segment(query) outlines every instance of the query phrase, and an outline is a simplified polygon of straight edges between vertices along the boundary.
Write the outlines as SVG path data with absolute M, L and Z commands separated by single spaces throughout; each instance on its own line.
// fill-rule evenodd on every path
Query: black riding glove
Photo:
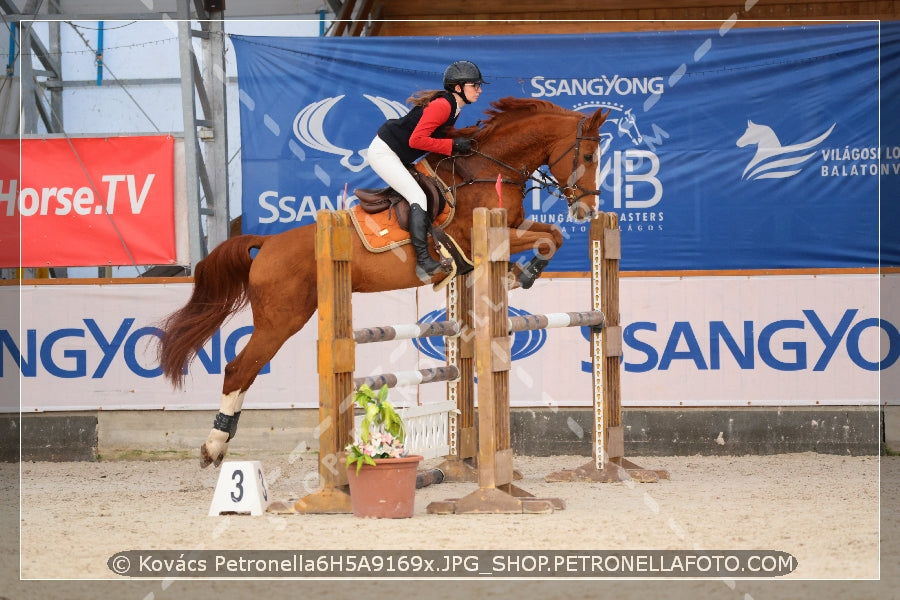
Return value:
M 452 154 L 467 154 L 471 152 L 473 148 L 473 143 L 471 139 L 467 138 L 454 138 L 452 144 Z

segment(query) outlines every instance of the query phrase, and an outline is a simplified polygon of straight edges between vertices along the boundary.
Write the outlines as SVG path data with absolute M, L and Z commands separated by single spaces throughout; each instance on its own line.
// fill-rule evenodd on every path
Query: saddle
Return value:
M 396 217 L 398 224 L 404 231 L 408 231 L 409 217 L 409 202 L 391 187 L 382 188 L 355 188 L 354 192 L 363 211 L 370 214 L 375 214 L 388 210 L 390 218 Z M 446 188 L 441 181 L 432 176 L 423 173 L 410 166 L 409 171 L 425 193 L 427 201 L 427 212 L 430 222 L 433 223 L 436 217 L 442 213 L 447 204 Z
M 473 270 L 474 266 L 455 240 L 444 231 L 443 227 L 452 219 L 453 204 L 451 191 L 425 161 L 421 161 L 414 167 L 409 167 L 410 173 L 425 192 L 427 204 L 427 213 L 430 224 L 429 229 L 439 261 L 448 272 L 448 276 L 434 284 L 435 291 L 439 290 L 455 277 Z M 408 232 L 410 206 L 408 201 L 391 187 L 382 188 L 355 188 L 354 193 L 358 199 L 359 209 L 368 214 L 375 214 L 388 211 L 388 221 L 396 220 L 396 224 L 404 231 Z M 450 216 L 439 226 L 434 225 L 436 220 L 450 206 Z M 357 229 L 363 238 L 363 242 L 370 250 L 375 251 L 367 243 L 363 231 L 357 222 Z

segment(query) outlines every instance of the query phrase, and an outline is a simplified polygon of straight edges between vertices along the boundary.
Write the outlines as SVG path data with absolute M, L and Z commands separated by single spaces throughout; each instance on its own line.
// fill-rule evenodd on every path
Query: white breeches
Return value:
M 402 162 L 386 143 L 377 135 L 370 144 L 367 156 L 369 164 L 377 175 L 412 204 L 418 204 L 423 210 L 427 210 L 426 197 L 424 192 Z

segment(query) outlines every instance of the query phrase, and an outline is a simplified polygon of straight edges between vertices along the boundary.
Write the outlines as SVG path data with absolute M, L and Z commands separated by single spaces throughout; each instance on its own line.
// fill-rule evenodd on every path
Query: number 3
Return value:
M 233 502 L 240 502 L 243 497 L 244 490 L 242 484 L 243 484 L 244 476 L 243 471 L 239 470 L 234 471 L 232 476 L 232 480 L 237 480 L 235 486 L 237 490 L 237 495 L 235 492 L 231 492 L 230 496 Z
M 263 496 L 263 500 L 266 501 L 268 500 L 267 495 L 267 490 L 265 484 L 262 470 L 259 468 L 257 473 L 260 486 L 262 490 Z

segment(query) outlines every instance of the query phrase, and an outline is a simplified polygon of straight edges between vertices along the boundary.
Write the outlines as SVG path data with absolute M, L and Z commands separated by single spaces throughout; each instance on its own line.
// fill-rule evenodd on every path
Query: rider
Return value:
M 417 262 L 416 274 L 425 281 L 441 268 L 441 264 L 430 256 L 426 242 L 429 223 L 425 194 L 408 170 L 419 158 L 430 151 L 446 155 L 470 153 L 472 149 L 472 140 L 468 138 L 449 138 L 463 105 L 473 103 L 479 98 L 484 81 L 478 67 L 470 61 L 460 60 L 448 65 L 443 76 L 444 90 L 419 91 L 406 101 L 413 106 L 405 116 L 387 121 L 380 127 L 368 150 L 368 161 L 376 174 L 409 202 L 409 231 Z

